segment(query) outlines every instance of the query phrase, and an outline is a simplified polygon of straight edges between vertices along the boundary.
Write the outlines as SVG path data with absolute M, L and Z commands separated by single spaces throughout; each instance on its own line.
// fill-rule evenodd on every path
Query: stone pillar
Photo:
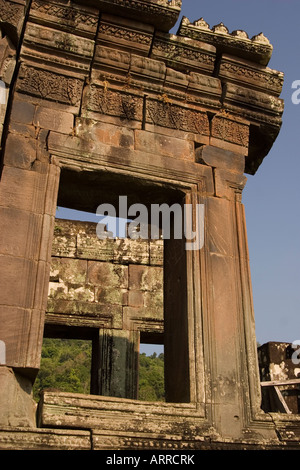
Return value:
M 26 394 L 30 389 L 39 368 L 42 341 L 43 337 L 44 313 L 47 300 L 52 236 L 54 226 L 55 208 L 59 171 L 57 167 L 37 159 L 35 146 L 16 134 L 10 134 L 7 142 L 0 188 L 0 210 L 1 224 L 0 247 L 0 274 L 2 282 L 2 287 L 0 293 L 0 314 L 1 318 L 0 337 L 5 345 L 6 354 L 5 363 L 1 367 L 8 367 L 10 372 L 4 375 L 6 383 L 11 379 L 11 386 L 15 389 L 20 382 L 17 377 L 21 376 L 23 381 L 27 383 L 27 387 L 20 386 L 19 394 L 26 387 Z M 7 387 L 1 385 L 0 402 L 4 399 L 5 404 L 7 399 Z M 12 371 L 18 371 L 16 377 Z
M 243 430 L 251 414 L 259 413 L 260 404 L 260 391 L 254 320 L 251 292 L 251 284 L 246 234 L 244 210 L 241 200 L 241 194 L 246 181 L 244 174 L 245 161 L 243 152 L 239 153 L 209 145 L 197 150 L 197 161 L 213 167 L 215 186 L 215 195 L 206 199 L 206 245 L 209 267 L 209 277 L 210 343 L 212 348 L 211 363 L 211 397 L 213 404 L 212 413 L 216 428 L 221 435 L 230 438 L 237 438 L 243 434 Z
M 117 330 L 110 330 L 106 329 L 99 332 L 98 390 L 94 392 L 99 395 L 109 396 L 123 398 L 129 398 L 136 399 L 138 395 L 138 373 L 139 335 L 139 331 Z

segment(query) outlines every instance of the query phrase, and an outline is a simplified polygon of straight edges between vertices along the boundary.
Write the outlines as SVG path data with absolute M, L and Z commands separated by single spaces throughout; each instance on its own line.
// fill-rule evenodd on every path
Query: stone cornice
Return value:
M 228 29 L 223 23 L 210 27 L 203 18 L 192 23 L 185 17 L 183 17 L 177 35 L 187 37 L 205 42 L 209 44 L 213 44 L 217 49 L 217 54 L 226 53 L 252 61 L 262 65 L 267 65 L 271 57 L 273 48 L 268 39 L 261 33 L 255 36 L 250 39 L 245 31 L 237 30 L 230 33 Z
M 174 26 L 178 19 L 181 9 L 182 0 L 86 0 L 85 4 L 98 8 L 101 12 L 113 14 L 127 18 L 138 19 L 143 22 L 153 25 L 156 29 L 167 32 Z M 78 0 L 77 3 L 81 3 Z

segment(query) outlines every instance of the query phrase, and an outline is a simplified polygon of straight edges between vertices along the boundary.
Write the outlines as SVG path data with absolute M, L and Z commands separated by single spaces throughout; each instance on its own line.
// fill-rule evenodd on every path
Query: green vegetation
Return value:
M 35 381 L 34 390 L 34 397 L 38 402 L 40 391 L 47 388 L 69 392 L 88 394 L 90 390 L 90 372 L 92 352 L 92 348 L 91 341 L 78 340 L 56 339 L 44 338 L 40 371 Z M 144 352 L 140 357 L 139 382 L 139 399 L 149 401 L 164 401 L 164 355 L 160 354 L 158 357 L 155 353 L 148 357 Z
M 43 344 L 41 363 L 40 370 L 34 385 L 34 398 L 38 401 L 40 391 L 47 388 L 51 388 L 71 392 L 88 394 L 90 389 L 90 382 L 91 346 L 90 342 L 81 340 L 66 340 L 45 338 Z
M 139 399 L 147 401 L 164 401 L 164 355 L 160 353 L 158 357 L 156 353 L 154 353 L 150 356 L 148 356 L 144 353 L 140 355 L 139 382 Z

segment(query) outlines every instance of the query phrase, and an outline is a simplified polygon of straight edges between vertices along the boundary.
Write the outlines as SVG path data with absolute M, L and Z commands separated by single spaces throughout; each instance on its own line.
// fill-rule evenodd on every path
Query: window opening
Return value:
M 184 240 L 173 239 L 159 240 L 163 247 L 161 266 L 168 280 L 162 280 L 163 307 L 163 321 L 158 328 L 161 333 L 155 336 L 158 326 L 156 313 L 149 312 L 159 298 L 148 290 L 144 277 L 144 268 L 150 265 L 151 257 L 160 256 L 159 251 L 147 252 L 149 259 L 145 260 L 138 249 L 132 257 L 128 251 L 128 240 L 120 244 L 120 240 L 109 239 L 106 245 L 96 252 L 95 247 L 100 239 L 88 240 L 89 234 L 83 234 L 84 240 L 79 240 L 75 225 L 77 221 L 99 223 L 99 217 L 96 213 L 99 205 L 103 203 L 118 205 L 118 194 L 124 195 L 129 188 L 128 205 L 142 203 L 150 210 L 151 204 L 183 204 L 185 194 L 178 189 L 164 185 L 156 185 L 150 181 L 142 182 L 131 177 L 87 172 L 76 172 L 63 168 L 61 174 L 55 230 L 58 236 L 55 241 L 57 253 L 54 246 L 52 259 L 53 263 L 50 280 L 49 293 L 53 289 L 50 296 L 46 318 L 46 327 L 57 327 L 63 325 L 62 340 L 75 327 L 80 331 L 84 329 L 95 332 L 90 368 L 91 372 L 90 388 L 92 393 L 118 397 L 147 399 L 138 378 L 138 370 L 141 363 L 139 351 L 140 344 L 151 344 L 160 345 L 158 351 L 153 352 L 150 359 L 159 363 L 162 375 L 158 381 L 165 390 L 165 394 L 158 392 L 151 397 L 155 401 L 165 399 L 170 402 L 190 402 L 190 390 L 188 347 L 186 283 L 186 255 L 184 249 Z M 60 230 L 59 224 L 62 219 L 76 222 L 66 236 Z M 117 390 L 116 384 L 121 382 L 110 371 L 116 372 L 119 368 L 122 363 L 123 391 Z M 116 344 L 122 353 L 123 358 L 114 366 L 110 363 L 115 357 L 114 353 Z M 56 264 L 62 262 L 66 277 L 63 283 Z M 126 310 L 126 325 L 132 324 L 126 331 L 122 330 L 124 323 L 122 316 Z M 127 230 L 130 219 L 122 219 L 123 228 Z M 164 342 L 161 328 L 168 331 L 167 342 Z M 114 253 L 114 242 L 119 243 L 118 258 Z M 145 314 L 149 319 L 149 327 L 144 328 Z M 156 282 L 154 269 L 149 279 Z M 78 269 L 75 280 L 72 264 Z M 62 246 L 65 239 L 68 245 L 65 251 Z M 120 246 L 125 247 L 125 256 L 120 250 Z M 144 361 L 144 345 L 140 353 Z M 95 238 L 95 226 L 90 228 Z M 138 240 L 132 237 L 136 249 Z M 150 237 L 142 242 L 152 242 Z M 131 275 L 132 285 L 128 284 Z M 64 299 L 66 292 L 69 297 Z M 68 301 L 74 301 L 73 306 Z M 143 300 L 144 294 L 147 300 Z
M 162 402 L 165 401 L 165 392 L 164 369 L 164 346 L 160 344 L 150 344 L 140 343 L 139 366 L 139 382 L 138 399 L 144 401 Z
M 40 369 L 35 382 L 33 390 L 34 399 L 38 401 L 42 390 L 69 392 L 75 393 L 90 394 L 91 384 L 92 343 L 92 341 L 80 339 L 52 338 L 44 338 L 43 343 Z

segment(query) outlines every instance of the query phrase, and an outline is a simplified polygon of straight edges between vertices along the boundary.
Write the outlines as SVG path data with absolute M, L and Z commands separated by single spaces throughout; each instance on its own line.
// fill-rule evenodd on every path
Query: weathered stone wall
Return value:
M 82 336 L 84 331 L 88 338 L 93 340 L 93 348 L 91 393 L 126 398 L 138 398 L 138 361 L 140 341 L 163 343 L 164 320 L 163 305 L 163 240 L 134 240 L 129 238 L 100 240 L 96 235 L 96 223 L 78 222 L 56 219 L 55 224 L 50 274 L 49 291 L 45 321 L 45 333 L 51 335 Z
M 141 331 L 163 331 L 163 240 L 134 240 L 127 238 L 99 240 L 96 233 L 96 223 L 76 222 L 56 219 L 55 225 L 46 319 L 46 323 L 66 324 L 72 326 L 83 326 L 98 327 L 103 325 L 115 329 L 132 329 L 137 328 Z

